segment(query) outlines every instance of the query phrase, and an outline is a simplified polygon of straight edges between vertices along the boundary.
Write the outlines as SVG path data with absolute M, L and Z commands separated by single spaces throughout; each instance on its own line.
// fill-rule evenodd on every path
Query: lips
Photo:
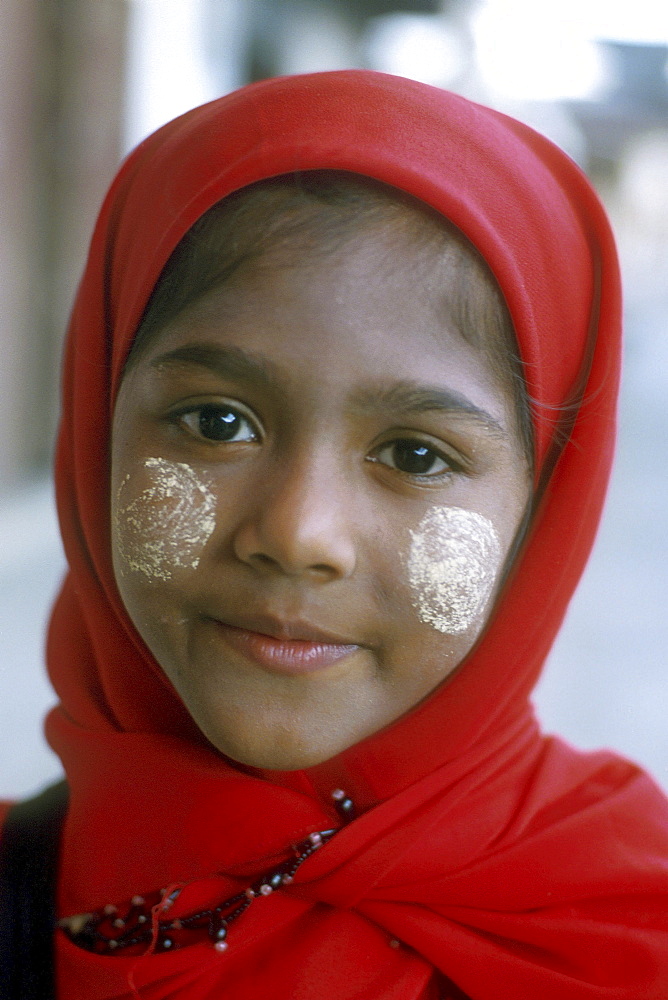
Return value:
M 267 620 L 254 620 L 251 627 L 242 627 L 215 620 L 215 625 L 218 633 L 226 644 L 263 668 L 273 673 L 293 675 L 317 672 L 349 656 L 360 648 L 359 644 L 347 642 L 344 638 L 323 632 L 301 623 L 280 623 Z

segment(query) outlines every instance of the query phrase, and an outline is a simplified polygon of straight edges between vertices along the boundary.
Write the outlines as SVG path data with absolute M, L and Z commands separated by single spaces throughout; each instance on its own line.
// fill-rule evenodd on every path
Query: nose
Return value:
M 354 515 L 350 496 L 336 476 L 316 463 L 308 467 L 285 469 L 270 478 L 270 482 L 249 505 L 252 512 L 242 520 L 233 537 L 233 548 L 237 558 L 255 569 L 324 582 L 346 578 L 353 573 L 356 563 L 356 549 L 352 532 Z

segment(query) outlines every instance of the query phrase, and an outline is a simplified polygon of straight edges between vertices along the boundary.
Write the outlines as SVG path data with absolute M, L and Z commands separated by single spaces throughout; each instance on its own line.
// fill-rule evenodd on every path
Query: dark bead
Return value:
M 93 949 L 97 940 L 97 936 L 93 927 L 88 923 L 79 933 L 73 937 L 77 944 L 86 949 L 91 950 Z
M 121 909 L 110 903 L 93 914 L 85 925 L 75 934 L 66 927 L 66 932 L 75 943 L 96 954 L 108 954 L 152 940 L 151 910 L 159 915 L 154 918 L 157 934 L 156 951 L 163 952 L 179 949 L 186 942 L 181 932 L 192 931 L 207 934 L 215 949 L 222 953 L 227 949 L 227 933 L 229 925 L 244 913 L 256 897 L 270 894 L 274 891 L 293 882 L 295 874 L 307 859 L 337 833 L 337 828 L 313 832 L 302 841 L 292 845 L 295 855 L 292 863 L 286 863 L 246 889 L 220 903 L 213 909 L 203 910 L 170 920 L 162 917 L 181 894 L 181 889 L 169 887 L 150 894 L 146 897 L 136 894 Z M 350 818 L 354 811 L 353 801 L 340 789 L 335 789 L 332 798 L 340 814 Z M 113 933 L 102 934 L 98 929 L 109 925 L 119 930 L 118 936 Z M 170 935 L 176 931 L 176 938 Z

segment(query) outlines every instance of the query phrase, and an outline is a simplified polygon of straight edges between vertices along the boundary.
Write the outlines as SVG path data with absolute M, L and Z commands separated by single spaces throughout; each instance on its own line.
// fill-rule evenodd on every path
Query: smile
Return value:
M 217 629 L 227 645 L 268 671 L 279 674 L 294 675 L 316 672 L 338 662 L 359 649 L 360 645 L 335 641 L 328 637 L 320 638 L 316 632 L 308 630 L 308 638 L 295 638 L 272 635 L 226 624 L 216 620 Z

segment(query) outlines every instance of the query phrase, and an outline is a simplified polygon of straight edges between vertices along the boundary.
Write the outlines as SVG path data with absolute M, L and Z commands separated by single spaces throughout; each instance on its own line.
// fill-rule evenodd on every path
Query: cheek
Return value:
M 435 507 L 427 512 L 416 531 L 411 532 L 411 543 L 408 561 L 408 574 L 414 605 L 420 620 L 443 634 L 456 635 L 466 632 L 483 613 L 493 589 L 501 562 L 502 554 L 499 538 L 492 523 L 480 514 L 455 507 Z
M 215 527 L 215 496 L 189 465 L 158 458 L 149 458 L 144 461 L 141 475 L 126 475 L 117 491 L 112 512 L 114 543 L 122 574 L 128 571 L 142 574 L 150 580 L 170 580 L 176 570 L 194 570 L 199 565 L 200 555 Z

